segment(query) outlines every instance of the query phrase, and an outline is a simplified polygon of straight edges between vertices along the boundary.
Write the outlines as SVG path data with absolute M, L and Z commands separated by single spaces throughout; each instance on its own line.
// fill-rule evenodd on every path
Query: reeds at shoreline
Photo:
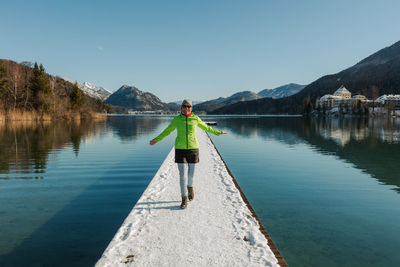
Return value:
M 43 113 L 39 113 L 35 111 L 24 111 L 17 110 L 13 111 L 0 111 L 0 121 L 38 121 L 36 122 L 43 121 L 49 121 L 62 120 L 73 121 L 71 120 L 94 119 L 99 120 L 105 119 L 105 116 L 101 116 L 101 114 L 92 112 L 78 113 L 79 112 L 74 113 L 70 112 L 71 113 L 66 113 L 61 116 L 53 116 L 49 114 Z

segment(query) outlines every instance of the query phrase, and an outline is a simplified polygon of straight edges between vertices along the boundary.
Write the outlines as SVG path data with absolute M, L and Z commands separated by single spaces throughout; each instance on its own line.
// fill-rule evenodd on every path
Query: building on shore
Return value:
M 352 96 L 351 92 L 343 85 L 335 91 L 333 95 L 328 94 L 323 96 L 319 99 L 317 99 L 316 103 L 316 107 L 318 111 L 326 112 L 332 114 L 353 114 L 351 113 L 363 114 L 368 112 L 367 109 L 369 101 L 365 96 L 361 95 L 356 95 Z
M 351 92 L 342 85 L 340 88 L 335 91 L 333 95 L 327 94 L 316 100 L 316 108 L 319 114 L 320 113 L 337 116 L 340 115 L 378 115 L 386 115 L 391 114 L 396 116 L 400 116 L 400 95 L 383 95 L 374 100 L 370 100 L 362 95 L 356 95 L 352 96 Z

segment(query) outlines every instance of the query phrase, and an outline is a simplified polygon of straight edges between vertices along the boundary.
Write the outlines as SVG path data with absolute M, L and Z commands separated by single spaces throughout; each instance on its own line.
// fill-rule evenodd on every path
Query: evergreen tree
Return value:
M 78 86 L 76 82 L 72 88 L 72 91 L 70 97 L 72 105 L 74 109 L 79 109 L 81 107 L 82 95 L 81 91 Z
M 51 91 L 47 75 L 44 68 L 42 64 L 41 63 L 39 67 L 36 61 L 34 65 L 33 76 L 30 81 L 31 85 L 31 89 L 33 93 L 34 99 L 34 107 L 37 109 L 47 113 L 50 112 L 50 98 L 48 95 Z
M 34 65 L 33 76 L 31 80 L 31 90 L 32 90 L 35 97 L 41 92 L 42 93 L 47 94 L 51 92 L 51 88 L 50 88 L 46 72 L 42 64 L 40 64 L 40 68 L 37 63 L 36 61 Z

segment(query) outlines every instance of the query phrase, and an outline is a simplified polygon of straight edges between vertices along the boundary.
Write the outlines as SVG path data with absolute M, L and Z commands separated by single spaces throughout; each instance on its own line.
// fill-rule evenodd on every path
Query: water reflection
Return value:
M 271 139 L 278 140 L 285 143 L 290 145 L 295 144 L 299 142 L 299 138 L 296 130 L 302 127 L 303 123 L 303 119 L 288 117 L 290 118 L 268 117 L 264 117 L 250 118 L 240 117 L 236 118 L 228 117 L 226 118 L 215 119 L 218 121 L 218 129 L 225 129 L 231 133 L 239 135 L 248 138 L 255 136 L 263 137 L 261 138 L 266 139 Z M 208 119 L 203 119 L 206 121 Z
M 95 121 L 44 123 L 0 123 L 0 210 L 0 266 L 24 266 L 27 257 L 31 266 L 93 266 L 134 204 L 138 199 L 170 149 L 167 142 L 155 150 L 148 149 L 147 136 L 141 133 L 151 133 L 158 130 L 159 123 L 163 122 L 163 118 L 123 118 L 109 117 L 102 121 Z
M 83 142 L 87 143 L 93 140 L 111 132 L 124 142 L 136 140 L 140 136 L 155 130 L 159 124 L 164 122 L 170 119 L 165 117 L 143 117 L 139 118 L 131 116 L 125 116 L 123 117 L 110 117 L 105 120 L 99 121 L 84 121 L 62 122 L 50 123 L 52 122 L 0 122 L 0 180 L 21 179 L 43 179 L 50 156 L 55 157 L 58 151 L 70 147 L 75 155 L 75 158 L 79 156 L 80 147 Z
M 396 186 L 395 190 L 400 193 L 400 166 L 398 163 L 400 159 L 400 119 L 387 119 L 349 118 L 345 119 L 335 118 L 308 119 L 298 118 L 261 118 L 223 118 L 217 119 L 219 127 L 223 128 L 232 133 L 238 135 L 248 138 L 252 136 L 258 136 L 266 140 L 271 139 L 290 145 L 306 142 L 311 145 L 318 151 L 323 154 L 329 154 L 337 156 L 343 160 L 354 164 L 356 168 L 363 170 L 384 184 Z
M 62 123 L 40 122 L 3 122 L 0 123 L 0 174 L 10 174 L 7 176 L 0 176 L 0 179 L 11 179 L 36 179 L 43 178 L 43 173 L 45 173 L 47 162 L 51 153 L 55 157 L 54 152 L 67 146 L 71 146 L 77 158 L 80 146 L 82 141 L 88 141 L 96 135 L 101 134 L 104 124 L 91 121 L 83 123 L 79 122 Z
M 371 119 L 367 118 L 359 119 L 350 119 L 328 118 L 314 119 L 313 122 L 316 126 L 319 134 L 326 139 L 330 139 L 342 146 L 344 146 L 349 143 L 352 139 L 360 141 L 370 137 L 386 142 L 393 143 L 400 143 L 400 119 Z
M 152 132 L 160 124 L 167 120 L 171 120 L 171 118 L 166 116 L 117 116 L 113 117 L 109 117 L 108 121 L 109 125 L 113 128 L 113 132 L 123 141 L 130 141 L 134 140 L 140 136 Z

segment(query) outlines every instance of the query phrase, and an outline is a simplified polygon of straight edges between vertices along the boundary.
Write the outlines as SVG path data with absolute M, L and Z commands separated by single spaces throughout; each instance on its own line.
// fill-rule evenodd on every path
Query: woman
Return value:
M 214 134 L 218 136 L 221 134 L 226 134 L 226 132 L 216 130 L 206 124 L 197 116 L 192 113 L 192 100 L 185 99 L 182 103 L 181 110 L 181 114 L 175 117 L 167 128 L 158 136 L 150 141 L 150 145 L 153 145 L 160 141 L 176 129 L 177 129 L 177 136 L 175 142 L 175 161 L 178 165 L 180 180 L 180 184 L 182 200 L 181 207 L 184 210 L 187 206 L 187 200 L 194 200 L 193 183 L 193 179 L 195 164 L 199 162 L 199 147 L 197 139 L 197 133 L 196 126 L 206 131 Z M 185 165 L 187 165 L 188 180 L 186 185 L 185 174 Z M 186 188 L 187 186 L 188 194 L 186 192 Z

